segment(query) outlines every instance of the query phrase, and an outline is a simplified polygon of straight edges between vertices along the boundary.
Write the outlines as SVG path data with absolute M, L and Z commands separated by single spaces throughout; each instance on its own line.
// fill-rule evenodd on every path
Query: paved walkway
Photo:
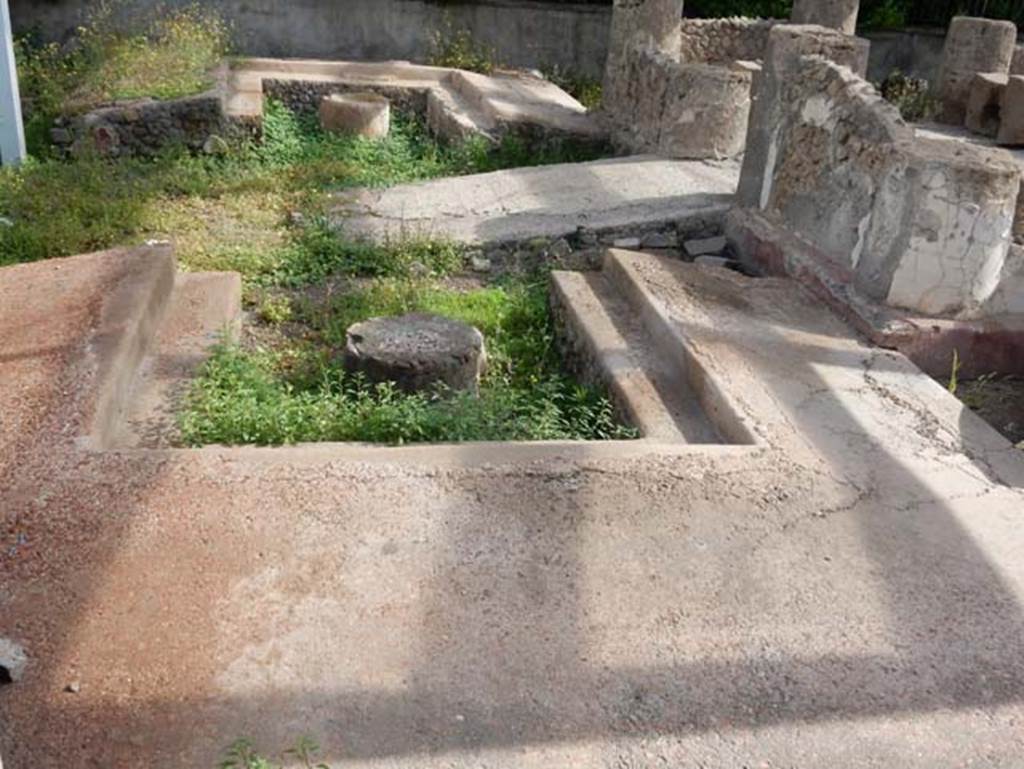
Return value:
M 422 234 L 473 244 L 513 242 L 541 236 L 553 238 L 572 234 L 580 227 L 601 231 L 623 227 L 668 224 L 692 216 L 724 212 L 731 202 L 738 180 L 739 167 L 733 162 L 675 161 L 647 155 L 577 164 L 567 164 L 511 170 L 404 185 L 383 190 L 366 189 L 338 194 L 332 218 L 347 235 L 383 239 Z
M 115 254 L 0 269 L 0 635 L 22 642 L 32 660 L 21 683 L 0 688 L 0 748 L 6 769 L 145 766 L 149 769 L 214 766 L 228 743 L 246 734 L 267 752 L 277 752 L 305 733 L 317 738 L 333 768 L 769 767 L 942 769 L 963 766 L 1015 769 L 1024 751 L 1024 458 L 898 354 L 868 348 L 796 286 L 637 257 L 630 267 L 659 317 L 668 317 L 756 428 L 759 446 L 695 446 L 666 453 L 648 445 L 378 449 L 331 446 L 275 450 L 91 451 L 79 438 L 91 424 L 102 350 L 125 314 L 109 304 L 130 277 L 129 256 Z

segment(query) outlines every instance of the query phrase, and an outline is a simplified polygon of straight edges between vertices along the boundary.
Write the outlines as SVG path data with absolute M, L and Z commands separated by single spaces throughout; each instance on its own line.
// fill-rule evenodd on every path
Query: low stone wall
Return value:
M 686 62 L 720 64 L 742 61 L 761 61 L 767 46 L 769 32 L 779 21 L 775 20 L 740 18 L 721 19 L 684 19 L 681 28 L 681 59 Z
M 750 70 L 714 65 L 682 62 L 666 54 L 635 46 L 627 55 L 622 100 L 618 108 L 632 119 L 617 122 L 618 127 L 613 136 L 618 144 L 633 152 L 650 152 L 673 158 L 695 159 L 735 157 L 745 148 L 753 74 Z
M 774 110 L 758 110 L 752 119 L 752 134 L 767 145 L 748 152 L 740 184 L 740 200 L 781 230 L 806 242 L 835 278 L 875 301 L 931 316 L 974 318 L 985 314 L 987 301 L 997 292 L 1007 259 L 1021 173 L 1008 153 L 953 141 L 919 139 L 869 83 L 821 56 L 801 54 L 827 43 L 813 28 L 775 30 L 765 68 L 765 92 L 774 97 Z
M 212 91 L 198 96 L 166 101 L 147 99 L 121 103 L 101 108 L 77 117 L 58 119 L 51 133 L 51 138 L 57 147 L 67 152 L 78 152 L 91 148 L 106 156 L 151 156 L 170 146 L 180 145 L 195 150 L 219 151 L 225 141 L 259 129 L 251 124 L 226 116 L 220 92 Z
M 318 111 L 323 98 L 333 93 L 362 92 L 377 93 L 389 99 L 394 110 L 426 118 L 428 88 L 412 88 L 401 86 L 394 86 L 355 84 L 298 80 L 284 80 L 264 79 L 263 84 L 263 92 L 266 97 L 279 101 L 296 114 L 310 114 Z

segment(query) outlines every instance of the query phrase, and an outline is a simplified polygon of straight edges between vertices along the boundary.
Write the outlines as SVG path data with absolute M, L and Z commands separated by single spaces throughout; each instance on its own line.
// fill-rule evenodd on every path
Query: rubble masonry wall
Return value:
M 752 118 L 752 133 L 767 143 L 759 154 L 763 165 L 745 164 L 740 188 L 746 190 L 745 203 L 780 228 L 800 238 L 866 296 L 890 305 L 934 316 L 980 317 L 1005 278 L 1011 231 L 1020 184 L 1020 171 L 1005 152 L 953 142 L 917 139 L 892 106 L 883 101 L 872 86 L 849 70 L 819 55 L 802 55 L 800 51 L 816 47 L 814 39 L 794 40 L 790 29 L 775 33 L 765 72 L 765 87 L 773 96 L 775 109 L 759 111 Z

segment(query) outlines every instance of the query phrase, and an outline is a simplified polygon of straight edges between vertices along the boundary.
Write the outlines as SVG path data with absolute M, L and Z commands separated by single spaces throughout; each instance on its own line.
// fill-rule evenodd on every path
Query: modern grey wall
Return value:
M 519 0 L 485 0 L 469 3 L 447 2 L 443 4 L 421 0 L 210 0 L 202 5 L 217 9 L 234 25 L 240 53 L 255 56 L 355 59 L 403 59 L 424 61 L 430 53 L 431 32 L 440 27 L 447 12 L 457 26 L 468 28 L 479 41 L 495 50 L 499 61 L 518 67 L 559 67 L 597 77 L 602 74 L 607 48 L 610 8 L 590 5 L 555 5 Z M 11 0 L 12 22 L 17 32 L 37 31 L 47 40 L 65 40 L 81 21 L 89 0 Z M 186 4 L 187 0 L 137 0 L 129 5 L 136 8 Z
M 429 56 L 431 33 L 441 25 L 447 12 L 456 25 L 468 28 L 476 39 L 496 50 L 498 59 L 512 66 L 541 68 L 554 65 L 594 77 L 601 77 L 607 52 L 611 7 L 588 5 L 554 5 L 522 0 L 485 0 L 437 3 L 426 0 L 209 0 L 203 4 L 217 9 L 235 25 L 240 53 L 256 56 L 352 59 L 405 59 L 422 62 Z M 915 30 L 904 32 L 880 32 L 867 35 L 873 42 L 868 78 L 880 81 L 895 67 L 912 76 L 935 80 L 941 60 L 944 32 L 931 30 Z M 17 32 L 39 31 L 46 40 L 65 40 L 80 22 L 89 0 L 11 0 L 12 21 Z M 186 3 L 190 0 L 135 0 L 128 5 L 138 8 Z

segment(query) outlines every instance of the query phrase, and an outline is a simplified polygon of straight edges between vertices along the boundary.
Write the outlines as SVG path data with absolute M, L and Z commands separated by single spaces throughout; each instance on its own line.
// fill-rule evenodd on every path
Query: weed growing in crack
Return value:
M 238 740 L 228 749 L 226 757 L 219 765 L 220 769 L 283 769 L 283 765 L 273 763 L 261 755 L 250 740 L 244 738 Z M 295 764 L 303 769 L 331 769 L 326 763 L 318 762 L 316 757 L 320 750 L 319 745 L 309 737 L 302 737 L 297 741 L 295 746 L 285 751 L 284 756 L 290 763 Z

